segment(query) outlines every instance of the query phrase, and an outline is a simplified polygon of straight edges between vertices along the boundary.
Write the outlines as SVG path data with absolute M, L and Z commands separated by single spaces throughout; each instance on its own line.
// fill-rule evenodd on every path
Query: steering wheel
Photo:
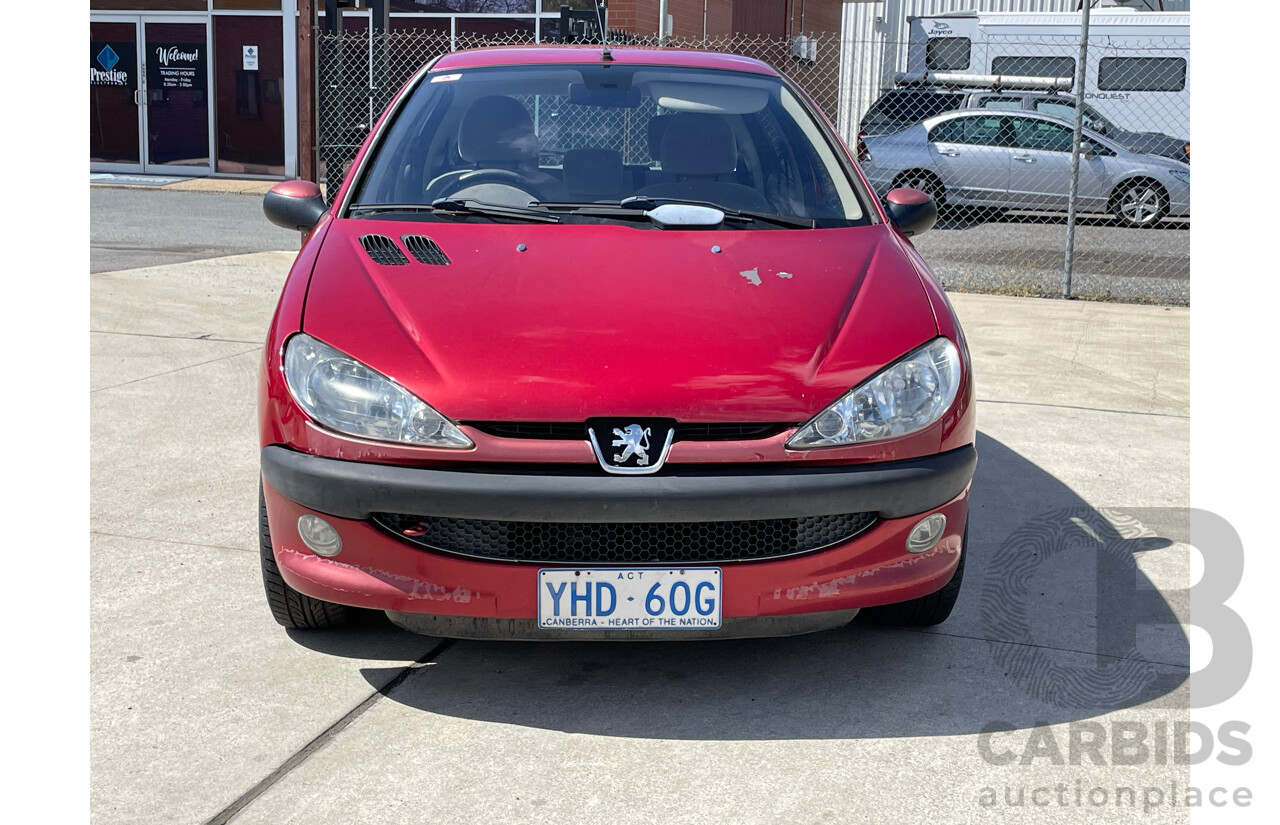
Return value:
M 530 200 L 544 201 L 548 199 L 543 191 L 536 185 L 531 183 L 522 175 L 514 171 L 499 169 L 476 169 L 458 173 L 452 173 L 432 182 L 426 193 L 428 202 L 437 198 L 446 197 L 465 188 L 488 184 L 494 184 L 506 186 L 528 194 Z

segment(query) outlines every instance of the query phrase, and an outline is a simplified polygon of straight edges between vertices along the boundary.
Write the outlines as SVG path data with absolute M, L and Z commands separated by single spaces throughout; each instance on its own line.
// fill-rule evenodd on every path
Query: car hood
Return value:
M 672 231 L 620 225 L 548 225 L 335 220 L 324 240 L 307 293 L 303 330 L 387 375 L 456 421 L 580 421 L 592 416 L 664 416 L 687 421 L 802 422 L 886 364 L 937 335 L 937 325 L 920 279 L 889 227 L 878 225 L 837 229 Z M 360 241 L 365 234 L 391 237 L 404 252 L 403 235 L 430 237 L 449 260 L 447 264 L 375 264 Z
M 1179 161 L 1185 158 L 1184 148 L 1189 142 L 1177 139 L 1165 134 L 1152 132 L 1141 133 L 1137 132 L 1118 131 L 1103 137 L 1108 137 L 1128 150 L 1137 154 L 1147 154 L 1167 157 Z

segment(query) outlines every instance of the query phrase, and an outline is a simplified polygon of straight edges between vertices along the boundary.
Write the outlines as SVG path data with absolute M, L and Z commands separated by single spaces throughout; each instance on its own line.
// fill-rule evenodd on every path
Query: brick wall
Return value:
M 761 35 L 780 37 L 793 34 L 825 32 L 834 34 L 840 31 L 842 0 L 668 0 L 668 13 L 673 16 L 674 36 L 682 38 L 701 38 L 704 32 L 709 38 L 736 34 Z M 609 5 L 610 28 L 642 35 L 656 35 L 659 28 L 658 18 L 659 0 L 612 0 Z

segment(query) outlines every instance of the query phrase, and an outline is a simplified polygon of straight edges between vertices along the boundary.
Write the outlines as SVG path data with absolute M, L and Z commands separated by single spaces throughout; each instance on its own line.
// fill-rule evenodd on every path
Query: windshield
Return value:
M 847 166 L 803 104 L 779 78 L 754 74 L 657 66 L 614 65 L 497 67 L 429 73 L 414 90 L 370 160 L 349 207 L 354 216 L 387 214 L 379 205 L 398 205 L 422 220 L 512 220 L 529 207 L 555 212 L 562 222 L 612 220 L 610 210 L 597 208 L 578 216 L 570 206 L 607 205 L 641 208 L 672 201 L 713 205 L 745 215 L 801 219 L 794 223 L 757 221 L 749 228 L 792 228 L 798 226 L 843 226 L 866 221 Z M 409 207 L 442 203 L 443 198 L 454 207 L 416 210 Z M 473 204 L 513 207 L 497 215 Z
M 1039 112 L 1071 121 L 1075 119 L 1076 104 L 1074 100 L 1063 98 L 1048 98 L 1035 100 L 1035 109 Z M 1103 133 L 1112 130 L 1112 125 L 1109 121 L 1090 105 L 1086 103 L 1083 108 L 1084 116 L 1083 125 L 1087 128 Z

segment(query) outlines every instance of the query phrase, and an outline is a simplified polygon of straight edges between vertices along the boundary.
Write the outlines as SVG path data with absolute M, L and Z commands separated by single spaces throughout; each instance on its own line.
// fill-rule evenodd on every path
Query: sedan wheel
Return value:
M 903 187 L 916 189 L 931 196 L 940 207 L 945 199 L 945 188 L 941 181 L 932 173 L 921 170 L 915 170 L 901 174 L 892 184 L 893 188 Z
M 1113 204 L 1113 212 L 1125 225 L 1138 228 L 1151 226 L 1157 223 L 1164 215 L 1168 207 L 1168 197 L 1164 189 L 1159 184 L 1149 181 L 1137 181 L 1128 184 L 1116 194 Z

